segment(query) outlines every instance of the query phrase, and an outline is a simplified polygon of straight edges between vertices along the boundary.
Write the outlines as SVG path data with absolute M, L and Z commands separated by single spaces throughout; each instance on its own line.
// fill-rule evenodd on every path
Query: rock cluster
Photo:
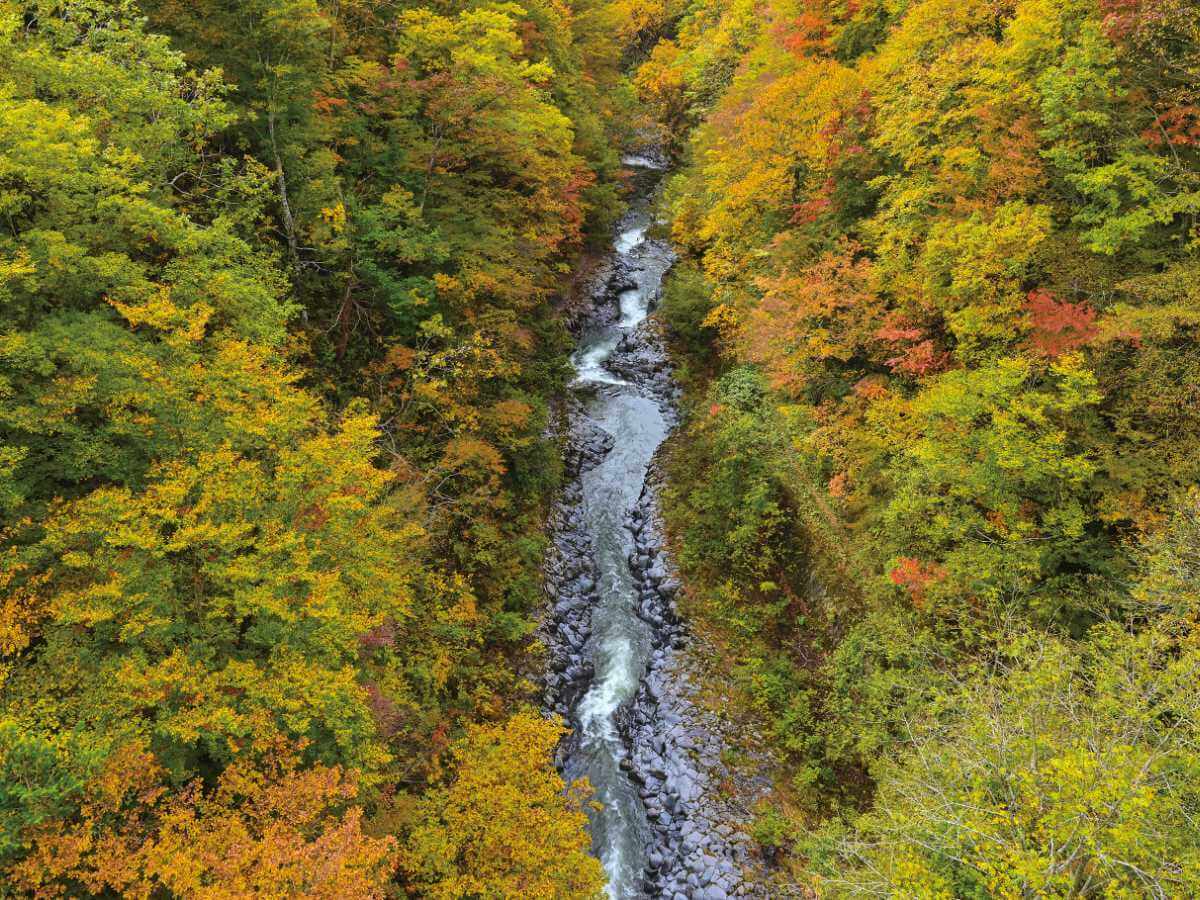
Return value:
M 697 677 L 687 654 L 688 634 L 674 601 L 680 585 L 670 568 L 657 511 L 657 477 L 652 471 L 627 522 L 635 548 L 628 561 L 639 590 L 638 616 L 650 626 L 654 649 L 647 672 L 634 700 L 618 715 L 618 728 L 629 752 L 623 767 L 639 787 L 652 830 L 644 888 L 646 896 L 683 900 L 721 900 L 728 897 L 764 896 L 755 885 L 753 846 L 742 827 L 749 817 L 747 810 L 721 795 L 721 785 L 729 775 L 720 756 L 727 736 L 719 718 L 695 702 Z M 567 719 L 591 682 L 593 671 L 586 654 L 592 607 L 598 600 L 590 540 L 583 523 L 579 476 L 599 464 L 612 446 L 612 437 L 583 416 L 574 415 L 565 453 L 570 479 L 552 523 L 553 545 L 546 564 L 546 585 L 554 603 L 542 637 L 549 650 L 545 684 L 545 706 Z M 613 368 L 642 389 L 668 402 L 675 396 L 664 351 L 647 329 L 639 329 Z M 569 741 L 560 752 L 571 753 Z
M 756 885 L 754 845 L 741 826 L 749 819 L 749 812 L 734 799 L 723 796 L 722 787 L 732 777 L 721 757 L 728 736 L 724 722 L 696 702 L 697 678 L 688 651 L 688 634 L 674 601 L 680 586 L 670 567 L 657 514 L 656 473 L 652 470 L 636 507 L 630 513 L 628 524 L 636 545 L 629 562 L 639 587 L 638 615 L 652 627 L 655 648 L 641 686 L 621 724 L 630 746 L 629 774 L 639 785 L 654 835 L 646 873 L 646 895 L 674 900 L 723 900 L 730 897 L 765 896 Z
M 629 382 L 644 394 L 658 401 L 668 423 L 674 425 L 677 419 L 676 408 L 681 392 L 671 373 L 670 361 L 660 333 L 658 323 L 652 319 L 648 319 L 623 337 L 608 360 L 607 367 L 616 374 Z
M 552 543 L 544 564 L 544 585 L 552 604 L 540 631 L 540 637 L 547 650 L 546 669 L 543 678 L 545 707 L 567 720 L 579 697 L 586 693 L 594 674 L 592 664 L 584 651 L 591 633 L 591 611 L 598 600 L 596 571 L 592 553 L 592 545 L 582 514 L 582 490 L 579 479 L 582 474 L 600 464 L 613 445 L 613 437 L 575 410 L 568 414 L 570 429 L 564 451 L 567 485 L 549 524 Z

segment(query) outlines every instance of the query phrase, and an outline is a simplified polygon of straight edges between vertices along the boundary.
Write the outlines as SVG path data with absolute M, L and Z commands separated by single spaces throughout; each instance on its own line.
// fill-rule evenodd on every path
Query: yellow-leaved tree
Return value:
M 426 896 L 447 900 L 454 898 L 596 898 L 602 893 L 603 879 L 599 862 L 588 854 L 583 807 L 589 792 L 584 784 L 565 785 L 550 763 L 555 746 L 565 729 L 525 711 L 502 725 L 473 727 L 452 749 L 457 775 L 446 788 L 431 793 L 422 804 L 421 819 L 405 850 L 402 866 Z

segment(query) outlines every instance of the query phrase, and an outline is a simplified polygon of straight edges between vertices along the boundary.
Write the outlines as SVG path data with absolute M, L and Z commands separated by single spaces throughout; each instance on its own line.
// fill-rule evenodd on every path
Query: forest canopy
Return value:
M 605 882 L 586 830 L 587 784 L 566 784 L 553 763 L 564 726 L 540 715 L 535 687 L 546 517 L 563 478 L 552 413 L 569 375 L 565 299 L 623 211 L 622 150 L 653 135 L 674 163 L 656 203 L 679 258 L 658 306 L 685 396 L 664 463 L 663 511 L 689 617 L 738 708 L 766 731 L 772 784 L 753 829 L 774 890 L 802 896 L 993 897 L 1192 897 L 1200 888 L 1200 128 L 1200 7 L 1187 0 L 0 0 L 0 896 L 598 898 Z
M 579 809 L 551 764 L 559 727 L 525 710 L 533 695 L 523 676 L 540 591 L 541 523 L 557 480 L 556 449 L 545 437 L 549 399 L 562 382 L 565 332 L 552 305 L 570 267 L 618 211 L 618 155 L 632 104 L 607 3 L 499 2 L 456 6 L 307 0 L 218 3 L 36 0 L 0 3 L 0 733 L 0 882 L 19 895 L 383 897 L 396 891 L 459 897 L 477 880 L 539 878 L 546 896 L 594 896 L 601 884 Z M 504 807 L 493 842 L 524 828 L 555 828 L 561 838 L 501 863 L 470 849 L 434 860 L 429 853 Z M 455 798 L 481 779 L 543 787 L 474 811 Z
M 779 772 L 758 831 L 788 873 L 780 878 L 827 896 L 1192 896 L 1200 887 L 1195 718 L 1197 505 L 1200 459 L 1200 10 L 1188 0 L 917 0 L 892 2 L 679 0 L 645 25 L 648 53 L 634 80 L 681 161 L 665 192 L 673 239 L 683 253 L 662 302 L 691 395 L 687 428 L 674 441 L 667 508 L 694 615 L 721 641 L 745 704 L 767 722 Z

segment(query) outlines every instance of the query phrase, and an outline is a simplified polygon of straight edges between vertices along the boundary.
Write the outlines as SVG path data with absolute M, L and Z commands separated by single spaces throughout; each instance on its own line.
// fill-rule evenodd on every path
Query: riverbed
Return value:
M 667 242 L 655 237 L 653 197 L 666 166 L 652 152 L 624 159 L 634 175 L 634 196 L 614 235 L 611 252 L 590 291 L 590 308 L 580 324 L 567 415 L 566 457 L 568 482 L 550 527 L 554 545 L 545 570 L 553 607 L 543 636 L 549 650 L 546 684 L 546 707 L 564 718 L 573 731 L 561 748 L 560 765 L 567 780 L 587 779 L 594 791 L 590 820 L 593 849 L 605 867 L 611 900 L 659 897 L 710 900 L 758 894 L 744 875 L 751 862 L 751 843 L 740 827 L 748 813 L 720 795 L 717 787 L 726 774 L 720 758 L 725 739 L 719 719 L 695 701 L 694 677 L 684 651 L 689 637 L 674 602 L 679 586 L 671 570 L 658 517 L 655 456 L 677 421 L 675 384 L 661 336 L 650 317 L 675 256 Z

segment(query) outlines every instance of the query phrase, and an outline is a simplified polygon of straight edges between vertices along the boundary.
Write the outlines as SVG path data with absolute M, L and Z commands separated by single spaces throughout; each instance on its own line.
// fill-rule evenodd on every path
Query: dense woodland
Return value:
M 3 0 L 0 12 L 0 896 L 595 898 L 604 883 L 585 830 L 586 785 L 564 786 L 552 763 L 561 729 L 538 714 L 532 686 L 546 514 L 561 478 L 549 413 L 567 378 L 570 340 L 558 310 L 580 260 L 605 242 L 622 205 L 619 149 L 655 127 L 677 161 L 660 203 L 680 257 L 661 304 L 687 394 L 684 425 L 671 441 L 665 509 L 692 619 L 723 656 L 742 710 L 763 725 L 776 779 L 754 829 L 778 880 L 817 894 L 945 898 L 1200 895 L 1200 8 L 1189 0 Z
M 1200 6 L 1187 0 L 766 0 L 692 0 L 649 22 L 651 52 L 635 79 L 683 158 L 665 196 L 673 239 L 685 254 L 664 299 L 692 392 L 689 425 L 674 443 L 669 509 L 678 556 L 692 586 L 692 609 L 719 637 L 744 703 L 762 715 L 780 768 L 776 798 L 761 808 L 757 831 L 795 880 L 823 894 L 953 898 L 1057 896 L 1195 896 L 1200 893 L 1200 490 Z
M 551 303 L 591 236 L 604 237 L 618 207 L 618 154 L 635 96 L 621 69 L 619 15 L 606 3 L 408 3 L 389 0 L 38 1 L 0 4 L 0 542 L 0 894 L 51 896 L 594 896 L 600 866 L 588 856 L 579 791 L 566 795 L 551 762 L 558 729 L 527 708 L 531 625 L 540 599 L 541 524 L 558 478 L 557 448 L 544 438 L 549 400 L 563 380 L 567 337 Z

